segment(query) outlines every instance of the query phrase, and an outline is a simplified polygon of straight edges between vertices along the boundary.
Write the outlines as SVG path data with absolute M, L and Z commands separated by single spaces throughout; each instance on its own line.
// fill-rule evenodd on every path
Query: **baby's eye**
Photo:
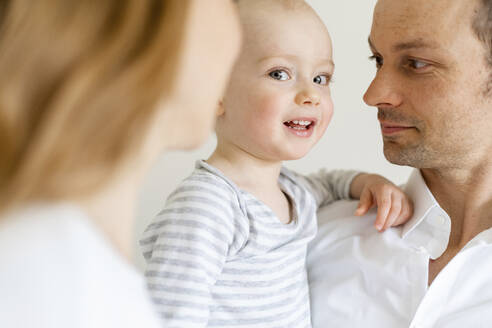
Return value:
M 313 81 L 314 83 L 322 85 L 326 85 L 329 84 L 330 80 L 330 76 L 326 75 L 319 75 L 315 77 L 314 76 Z
M 271 72 L 270 71 L 269 76 L 272 78 L 276 80 L 282 81 L 289 80 L 290 78 L 289 74 L 284 70 L 275 70 Z

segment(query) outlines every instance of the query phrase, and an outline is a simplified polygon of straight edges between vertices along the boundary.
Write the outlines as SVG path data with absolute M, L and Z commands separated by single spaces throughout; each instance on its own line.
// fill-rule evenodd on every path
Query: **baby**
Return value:
M 199 161 L 194 172 L 169 196 L 165 208 L 147 229 L 141 241 L 144 256 L 148 262 L 146 273 L 149 288 L 166 327 L 311 327 L 309 299 L 305 265 L 306 247 L 317 231 L 316 212 L 318 207 L 338 199 L 361 198 L 357 214 L 361 215 L 374 205 L 379 204 L 376 225 L 380 231 L 403 222 L 411 215 L 411 203 L 399 189 L 382 177 L 349 171 L 321 172 L 311 176 L 301 176 L 282 167 L 282 161 L 302 158 L 321 138 L 332 116 L 333 108 L 329 86 L 334 67 L 330 37 L 322 21 L 304 1 L 272 0 L 243 0 L 238 3 L 245 36 L 243 50 L 233 71 L 227 91 L 219 107 L 216 127 L 217 147 L 207 162 Z

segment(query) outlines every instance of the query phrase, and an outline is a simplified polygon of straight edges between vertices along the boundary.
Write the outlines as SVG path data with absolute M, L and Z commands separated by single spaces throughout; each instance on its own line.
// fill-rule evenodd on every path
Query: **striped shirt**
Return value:
M 290 200 L 294 217 L 290 224 L 281 223 L 270 208 L 246 191 L 242 190 L 215 168 L 200 160 L 193 174 L 183 181 L 169 197 L 164 208 L 147 228 L 140 242 L 144 256 L 147 261 L 146 276 L 149 289 L 165 327 L 262 327 L 293 327 L 298 328 L 311 327 L 309 299 L 305 263 L 307 243 L 315 236 L 317 229 L 316 212 L 318 207 L 338 199 L 349 198 L 350 184 L 356 173 L 351 171 L 321 171 L 315 175 L 305 177 L 282 168 L 278 181 L 281 188 Z

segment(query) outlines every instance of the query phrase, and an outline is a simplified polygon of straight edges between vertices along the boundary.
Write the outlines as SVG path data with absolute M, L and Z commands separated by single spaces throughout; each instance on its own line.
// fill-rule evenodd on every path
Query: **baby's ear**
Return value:
M 218 117 L 222 116 L 225 112 L 225 108 L 223 102 L 223 100 L 220 100 L 217 106 L 216 115 L 216 117 Z

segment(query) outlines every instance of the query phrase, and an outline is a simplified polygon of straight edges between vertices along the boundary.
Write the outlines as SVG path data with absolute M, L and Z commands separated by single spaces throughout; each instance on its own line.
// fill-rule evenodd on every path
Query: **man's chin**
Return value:
M 388 145 L 386 142 L 384 145 L 384 155 L 387 160 L 391 163 L 396 165 L 405 166 L 413 166 L 410 159 L 412 156 L 408 154 L 406 150 L 399 146 L 394 144 Z

